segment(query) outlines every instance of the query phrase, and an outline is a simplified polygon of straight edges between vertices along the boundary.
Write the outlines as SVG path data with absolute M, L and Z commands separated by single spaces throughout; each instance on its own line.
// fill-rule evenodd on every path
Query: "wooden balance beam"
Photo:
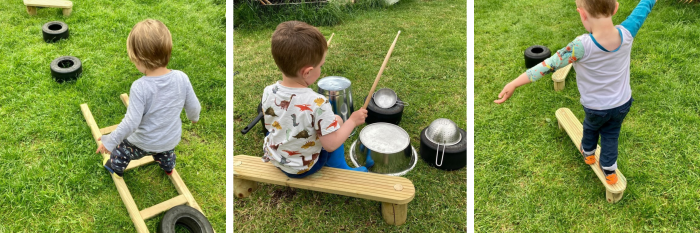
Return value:
M 567 76 L 572 67 L 572 64 L 568 64 L 568 65 L 558 70 L 552 75 L 552 79 L 554 83 L 554 90 L 556 91 L 560 91 L 564 89 L 565 85 L 565 79 Z
M 234 172 L 234 195 L 239 198 L 248 197 L 257 187 L 257 182 L 267 183 L 334 194 L 360 198 L 381 202 L 381 210 L 384 220 L 391 225 L 401 225 L 406 222 L 407 214 L 407 205 L 414 198 L 415 188 L 410 180 L 402 177 L 396 177 L 373 173 L 367 173 L 334 168 L 324 167 L 314 174 L 301 179 L 289 178 L 281 172 L 273 164 L 262 162 L 260 157 L 244 155 L 236 155 L 233 160 Z
M 608 202 L 615 203 L 622 199 L 627 183 L 627 181 L 619 169 L 615 170 L 618 177 L 618 181 L 616 184 L 612 185 L 607 184 L 604 175 L 599 166 L 600 146 L 597 146 L 595 153 L 596 162 L 594 164 L 590 165 L 594 172 L 606 188 L 606 198 Z M 569 108 L 560 108 L 555 113 L 558 121 L 559 129 L 565 130 L 578 150 L 579 150 L 583 133 L 583 128 L 581 123 L 571 111 Z
M 135 226 L 137 232 L 142 233 L 148 233 L 149 231 L 146 226 L 145 220 L 149 219 L 176 206 L 186 204 L 204 213 L 187 188 L 176 169 L 172 169 L 172 173 L 169 177 L 177 191 L 180 195 L 140 211 L 139 210 L 123 179 L 115 174 L 110 174 L 122 199 L 126 207 L 131 219 Z M 97 140 L 104 134 L 111 133 L 117 126 L 111 126 L 106 128 L 100 129 L 97 125 L 91 112 L 86 104 L 81 104 L 80 106 L 84 117 L 99 148 L 102 142 Z M 151 155 L 138 160 L 132 160 L 125 170 L 129 170 L 141 166 L 152 163 L 154 161 Z M 128 106 L 129 99 L 127 94 L 122 94 L 120 97 L 125 106 Z M 103 159 L 102 164 L 104 165 L 111 156 L 106 153 L 102 153 Z
M 33 16 L 37 14 L 37 7 L 60 8 L 62 8 L 63 15 L 67 17 L 71 14 L 72 10 L 73 3 L 71 1 L 55 0 L 24 0 L 24 4 L 27 8 L 28 14 Z

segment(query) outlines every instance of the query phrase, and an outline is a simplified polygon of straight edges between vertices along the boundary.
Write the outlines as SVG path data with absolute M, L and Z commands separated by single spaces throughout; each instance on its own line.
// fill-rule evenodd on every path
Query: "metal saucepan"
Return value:
M 417 162 L 418 156 L 416 151 L 410 144 L 410 138 L 407 132 L 398 126 L 390 123 L 379 122 L 365 126 L 360 132 L 359 137 L 351 146 L 350 151 L 350 157 L 355 167 L 372 165 L 367 168 L 370 172 L 396 176 L 402 176 L 414 168 Z
M 342 121 L 347 121 L 354 110 L 353 107 L 353 103 L 351 87 L 351 81 L 345 77 L 335 76 L 329 76 L 323 78 L 318 81 L 318 93 L 324 95 L 328 99 L 334 113 L 340 116 L 344 120 Z
M 392 107 L 396 104 L 402 105 L 404 106 L 408 106 L 408 103 L 401 101 L 398 100 L 397 95 L 392 89 L 387 88 L 383 88 L 376 91 L 373 95 L 373 99 L 376 105 L 381 108 L 387 109 Z
M 257 110 L 258 114 L 245 128 L 240 131 L 242 134 L 246 134 L 249 131 L 256 125 L 259 120 L 260 122 L 262 118 L 263 120 L 264 115 L 262 111 L 262 108 L 261 103 L 260 103 Z

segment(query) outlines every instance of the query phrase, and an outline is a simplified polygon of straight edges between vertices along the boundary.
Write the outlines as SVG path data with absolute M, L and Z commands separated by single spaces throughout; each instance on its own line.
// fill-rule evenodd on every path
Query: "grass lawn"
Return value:
M 199 124 L 192 125 L 183 114 L 183 140 L 175 149 L 178 156 L 176 168 L 217 232 L 225 232 L 225 37 L 225 4 L 208 1 L 171 1 L 167 3 L 146 0 L 132 1 L 75 1 L 71 17 L 63 17 L 59 8 L 39 8 L 37 16 L 29 17 L 21 0 L 12 0 L 0 8 L 0 49 L 2 81 L 0 88 L 0 197 L 0 232 L 135 232 L 133 224 L 111 178 L 101 165 L 102 157 L 95 153 L 96 145 L 79 107 L 80 103 L 88 103 L 100 128 L 120 123 L 126 111 L 119 98 L 120 93 L 128 93 L 131 83 L 142 76 L 127 57 L 125 41 L 133 25 L 146 18 L 161 19 L 169 28 L 173 37 L 173 54 L 168 68 L 181 70 L 188 74 L 203 108 Z M 156 164 L 127 171 L 125 180 L 139 208 L 143 209 L 174 197 L 177 193 L 172 183 Z M 49 65 L 52 60 L 63 55 L 77 56 L 83 62 L 83 75 L 74 83 L 58 84 L 52 80 Z M 55 20 L 65 21 L 69 26 L 70 38 L 53 44 L 43 42 L 41 28 L 44 23 Z M 145 221 L 151 231 L 156 231 L 162 215 Z
M 466 2 L 457 0 L 439 1 L 407 0 L 387 8 L 357 12 L 354 17 L 337 25 L 318 28 L 327 37 L 335 33 L 320 77 L 335 75 L 347 77 L 352 81 L 355 109 L 359 109 L 398 30 L 401 34 L 378 86 L 395 89 L 401 99 L 411 104 L 405 108 L 400 126 L 411 135 L 411 144 L 418 149 L 420 131 L 437 118 L 450 118 L 462 128 L 466 128 Z M 292 191 L 282 186 L 264 184 L 248 198 L 234 200 L 234 222 L 236 231 L 272 232 L 276 231 L 321 232 L 354 231 L 359 232 L 385 232 L 389 231 L 418 232 L 466 232 L 466 169 L 451 172 L 447 172 L 430 167 L 420 159 L 415 168 L 405 176 L 413 182 L 417 189 L 414 200 L 409 204 L 407 223 L 399 227 L 386 225 L 379 211 L 379 202 L 298 189 Z M 262 156 L 263 136 L 258 125 L 245 136 L 238 132 L 246 126 L 255 115 L 264 87 L 282 78 L 270 54 L 270 39 L 275 27 L 255 30 L 238 30 L 234 32 L 234 69 L 239 73 L 234 76 L 234 154 Z M 345 142 L 347 151 L 356 136 Z
M 518 89 L 506 103 L 499 105 L 493 103 L 503 86 L 524 72 L 523 51 L 531 45 L 540 44 L 556 51 L 586 31 L 581 24 L 574 1 L 537 1 L 516 0 L 512 1 L 475 1 L 475 100 L 475 229 L 484 232 L 503 231 L 580 232 L 690 231 L 698 231 L 700 223 L 700 178 L 700 160 L 698 147 L 700 124 L 700 95 L 696 92 L 700 81 L 700 50 L 697 43 L 700 33 L 700 5 L 674 3 L 677 1 L 659 1 L 636 36 L 631 57 L 631 85 L 635 102 L 623 125 L 620 138 L 618 166 L 629 182 L 620 203 L 610 204 L 605 200 L 605 188 L 585 163 L 565 132 L 558 129 L 554 113 L 558 108 L 567 107 L 582 121 L 585 114 L 580 104 L 573 68 L 562 92 L 554 92 L 550 76 Z M 637 0 L 619 0 L 620 8 L 613 21 L 619 25 L 637 5 Z

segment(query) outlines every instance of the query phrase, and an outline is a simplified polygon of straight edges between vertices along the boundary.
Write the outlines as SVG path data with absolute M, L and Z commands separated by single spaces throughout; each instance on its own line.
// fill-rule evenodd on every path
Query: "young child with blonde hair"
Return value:
M 585 163 L 591 165 L 595 163 L 595 153 L 597 141 L 600 137 L 601 150 L 599 165 L 605 176 L 608 184 L 615 184 L 618 180 L 616 173 L 618 152 L 618 141 L 622 123 L 630 109 L 633 101 L 630 85 L 630 57 L 633 40 L 655 3 L 655 0 L 641 0 L 628 18 L 619 25 L 613 25 L 612 16 L 618 11 L 619 3 L 615 0 L 576 0 L 577 9 L 583 26 L 589 33 L 578 37 L 551 57 L 539 64 L 529 69 L 504 87 L 495 103 L 502 103 L 512 96 L 516 88 L 539 79 L 547 74 L 572 63 L 576 73 L 577 86 L 581 96 L 580 101 L 586 114 L 583 124 L 583 134 L 580 151 L 584 158 Z
M 127 39 L 127 52 L 131 61 L 144 76 L 133 82 L 129 94 L 129 104 L 124 118 L 113 132 L 99 139 L 102 143 L 95 153 L 111 153 L 110 158 L 104 166 L 111 173 L 116 173 L 120 178 L 131 160 L 139 159 L 145 156 L 151 156 L 169 176 L 175 166 L 176 156 L 173 149 L 181 141 L 182 125 L 180 115 L 184 107 L 188 119 L 195 123 L 199 120 L 199 115 L 201 107 L 187 75 L 177 70 L 171 70 L 166 67 L 170 60 L 172 47 L 172 38 L 169 30 L 163 23 L 157 20 L 148 19 L 138 23 L 134 26 Z

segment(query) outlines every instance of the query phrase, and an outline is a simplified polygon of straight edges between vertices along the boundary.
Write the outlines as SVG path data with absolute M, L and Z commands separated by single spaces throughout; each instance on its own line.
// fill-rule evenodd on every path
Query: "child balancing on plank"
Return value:
M 166 69 L 171 56 L 172 44 L 171 34 L 166 26 L 158 20 L 147 19 L 136 24 L 128 35 L 127 42 L 127 50 L 129 58 L 136 67 L 144 76 L 133 82 L 131 86 L 129 104 L 124 118 L 112 133 L 101 137 L 102 144 L 98 148 L 96 153 L 111 153 L 110 158 L 104 166 L 110 173 L 116 173 L 120 178 L 131 160 L 139 159 L 145 156 L 151 156 L 169 176 L 175 166 L 176 157 L 174 149 L 181 139 L 182 125 L 180 117 L 183 107 L 188 119 L 195 123 L 199 120 L 199 115 L 201 107 L 187 75 L 181 71 Z
M 345 156 L 343 143 L 349 136 L 355 127 L 364 123 L 367 116 L 367 109 L 361 109 L 353 112 L 349 119 L 345 123 L 339 115 L 334 115 L 331 107 L 326 98 L 307 87 L 316 82 L 320 75 L 322 66 L 325 62 L 327 47 L 327 42 L 318 29 L 305 23 L 297 21 L 288 21 L 278 25 L 271 38 L 271 52 L 277 66 L 282 73 L 282 80 L 265 88 L 262 98 L 262 107 L 264 114 L 265 127 L 269 133 L 264 140 L 264 154 L 262 158 L 263 162 L 271 162 L 290 178 L 302 178 L 312 174 L 319 170 L 324 166 L 367 172 L 367 167 L 350 168 L 345 161 Z
M 655 0 L 641 0 L 628 18 L 619 25 L 615 26 L 612 21 L 612 16 L 617 12 L 619 4 L 616 0 L 576 0 L 577 9 L 584 27 L 589 33 L 578 37 L 551 57 L 531 68 L 506 85 L 498 95 L 499 99 L 493 102 L 500 104 L 510 98 L 517 87 L 533 82 L 550 73 L 571 63 L 576 71 L 577 85 L 581 96 L 579 101 L 583 106 L 585 117 L 583 125 L 583 135 L 580 150 L 586 164 L 592 165 L 596 162 L 594 154 L 599 135 L 601 139 L 601 149 L 599 165 L 604 174 L 607 183 L 611 185 L 616 184 L 618 180 L 616 173 L 618 152 L 618 141 L 621 125 L 631 107 L 633 101 L 630 85 L 630 55 L 633 40 L 655 3 Z

